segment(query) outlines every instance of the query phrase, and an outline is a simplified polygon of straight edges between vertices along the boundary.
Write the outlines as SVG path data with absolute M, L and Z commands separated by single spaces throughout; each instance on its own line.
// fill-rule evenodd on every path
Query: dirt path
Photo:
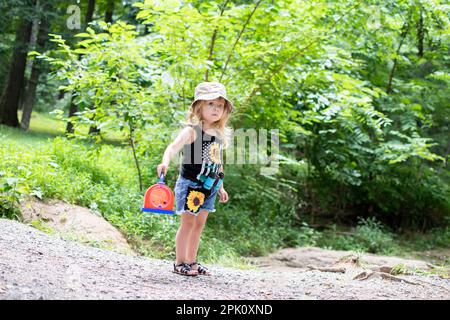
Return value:
M 450 280 L 437 277 L 401 276 L 411 282 L 426 281 L 420 285 L 375 278 L 362 281 L 353 279 L 350 273 L 323 272 L 316 270 L 305 270 L 301 268 L 285 268 L 281 270 L 262 269 L 256 270 L 241 270 L 216 266 L 209 266 L 214 273 L 212 277 L 182 277 L 171 272 L 172 262 L 120 254 L 87 246 L 48 235 L 33 228 L 15 221 L 0 219 L 0 299 L 200 299 L 446 299 L 450 299 Z

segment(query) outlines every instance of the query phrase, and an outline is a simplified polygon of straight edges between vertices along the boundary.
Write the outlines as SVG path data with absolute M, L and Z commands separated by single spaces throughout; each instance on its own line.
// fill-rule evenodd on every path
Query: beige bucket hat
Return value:
M 228 108 L 228 112 L 231 113 L 233 109 L 233 104 L 227 99 L 226 94 L 226 89 L 224 85 L 218 82 L 202 82 L 197 85 L 195 89 L 195 94 L 194 99 L 191 105 L 190 104 L 190 109 L 192 109 L 195 102 L 199 100 L 211 100 L 220 97 L 224 98 L 226 102 L 226 107 Z

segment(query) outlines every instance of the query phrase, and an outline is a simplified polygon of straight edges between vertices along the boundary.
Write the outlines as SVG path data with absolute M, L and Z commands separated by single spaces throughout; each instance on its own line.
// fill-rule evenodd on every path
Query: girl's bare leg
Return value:
M 194 215 L 187 213 L 181 213 L 181 223 L 176 235 L 176 264 L 188 262 L 187 258 L 187 251 L 190 241 L 190 236 L 195 224 L 196 217 Z
M 205 225 L 208 215 L 208 211 L 202 210 L 196 218 L 188 241 L 187 252 L 187 262 L 190 263 L 196 261 L 197 254 L 199 246 L 200 240 L 201 235 Z

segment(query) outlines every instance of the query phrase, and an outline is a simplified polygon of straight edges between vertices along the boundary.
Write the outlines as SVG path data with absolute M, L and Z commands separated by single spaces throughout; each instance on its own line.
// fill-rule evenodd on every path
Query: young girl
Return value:
M 223 169 L 222 150 L 227 147 L 229 143 L 231 130 L 226 125 L 234 105 L 226 98 L 226 88 L 218 82 L 202 82 L 195 89 L 195 98 L 188 110 L 187 125 L 167 148 L 164 153 L 162 163 L 157 166 L 158 177 L 162 173 L 166 174 L 172 157 L 183 148 L 183 160 L 175 187 L 176 214 L 181 215 L 181 223 L 176 236 L 176 259 L 173 272 L 186 276 L 211 275 L 210 271 L 196 260 L 201 234 L 206 222 L 208 213 L 216 211 L 214 205 L 217 194 L 219 195 L 219 202 L 224 203 L 228 201 L 228 195 L 223 186 L 224 173 Z

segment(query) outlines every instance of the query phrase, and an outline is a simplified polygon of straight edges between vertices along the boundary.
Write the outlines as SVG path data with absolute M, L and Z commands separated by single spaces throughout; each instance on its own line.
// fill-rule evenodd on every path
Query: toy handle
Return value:
M 159 182 L 157 183 L 161 183 L 164 184 L 164 177 L 165 179 L 164 174 L 162 171 L 160 175 Z

